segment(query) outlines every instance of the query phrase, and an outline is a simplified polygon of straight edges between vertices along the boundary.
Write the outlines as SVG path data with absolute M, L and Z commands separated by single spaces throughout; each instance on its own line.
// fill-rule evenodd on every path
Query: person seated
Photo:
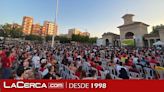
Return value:
M 85 80 L 97 80 L 96 71 L 97 70 L 90 70 L 89 76 L 82 79 Z
M 45 79 L 51 79 L 49 80 L 53 79 L 56 79 L 55 75 L 55 71 L 54 73 L 55 69 L 54 66 L 50 66 L 49 68 L 48 66 L 48 72 L 49 70 L 48 74 L 47 74 L 42 78 Z
M 157 63 L 155 67 L 155 70 L 159 71 L 157 70 L 161 71 L 160 70 L 164 71 L 164 67 L 161 67 L 159 63 Z
M 120 72 L 119 77 L 123 79 L 129 79 L 129 77 L 126 70 L 124 68 L 120 68 L 122 69 L 118 72 Z
M 155 59 L 155 57 L 152 57 L 150 61 L 150 63 L 156 63 L 154 64 L 158 63 Z
M 102 65 L 101 67 L 102 62 L 98 62 L 97 64 L 96 62 L 96 68 L 98 71 L 98 76 L 101 76 L 100 71 L 103 71 Z
M 136 65 L 132 65 L 132 68 L 129 69 L 129 71 L 137 73 L 139 73 L 139 72 L 136 67 Z
M 134 65 L 133 64 L 132 58 L 131 60 L 129 57 L 125 60 L 125 65 L 130 66 Z
M 108 80 L 112 79 L 112 78 L 109 72 L 108 74 L 107 72 L 106 77 L 105 79 Z
M 69 66 L 70 71 L 73 73 L 75 73 L 77 70 L 76 63 L 74 63 L 72 62 Z
M 81 79 L 84 77 L 82 76 L 87 74 L 82 70 L 82 66 L 80 66 L 75 73 L 76 76 Z
M 23 75 L 24 71 L 25 71 L 23 66 L 19 66 L 17 70 L 16 69 L 16 74 L 15 79 L 18 80 L 23 80 Z

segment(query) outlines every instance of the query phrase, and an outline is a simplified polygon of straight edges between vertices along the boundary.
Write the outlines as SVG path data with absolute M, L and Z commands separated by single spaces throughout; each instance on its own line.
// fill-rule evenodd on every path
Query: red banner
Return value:
M 55 91 L 60 92 L 163 92 L 164 83 L 163 79 L 162 81 L 154 80 L 18 80 L 20 81 L 14 80 L 1 80 L 0 83 L 0 92 L 57 92 Z

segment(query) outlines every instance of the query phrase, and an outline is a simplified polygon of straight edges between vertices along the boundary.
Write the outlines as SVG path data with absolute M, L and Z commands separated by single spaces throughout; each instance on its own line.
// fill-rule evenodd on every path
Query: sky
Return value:
M 149 33 L 152 29 L 152 25 L 153 26 L 161 24 L 164 24 L 164 0 L 59 0 L 59 11 L 57 19 L 57 22 L 59 26 L 58 34 L 64 34 L 68 33 L 68 29 L 73 28 L 78 28 L 82 30 L 82 31 L 86 31 L 90 32 L 92 37 L 96 37 L 94 36 L 100 37 L 105 32 L 111 32 L 119 34 L 119 30 L 117 27 L 123 24 L 123 20 L 121 17 L 127 13 L 134 14 L 134 20 L 143 22 L 151 26 L 148 29 Z M 34 23 L 39 23 L 42 25 L 45 20 L 52 21 L 54 21 L 55 17 L 56 4 L 56 0 L 0 0 L 0 24 L 11 23 L 15 23 L 22 24 L 23 15 L 24 16 L 32 16 L 34 19 Z

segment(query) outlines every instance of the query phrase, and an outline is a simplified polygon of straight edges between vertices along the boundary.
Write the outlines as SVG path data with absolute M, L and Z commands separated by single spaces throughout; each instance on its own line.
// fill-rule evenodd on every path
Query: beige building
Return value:
M 142 22 L 139 22 L 133 21 L 133 16 L 135 15 L 131 14 L 127 14 L 122 17 L 124 21 L 124 24 L 118 27 L 120 31 L 120 38 L 121 42 L 125 39 L 134 39 L 136 44 L 135 43 L 136 47 L 143 47 L 144 45 L 144 43 L 143 38 L 145 34 L 148 34 L 147 27 L 150 26 Z
M 12 26 L 10 27 L 15 28 L 21 28 L 22 26 L 16 23 L 14 23 L 10 25 Z
M 158 41 L 160 41 L 164 42 L 164 29 L 160 29 L 158 33 L 149 34 L 145 34 L 144 37 L 145 46 L 147 47 L 151 47 L 154 45 L 152 44 Z
M 42 33 L 41 27 L 39 23 L 35 24 L 34 25 L 33 23 L 32 28 L 31 34 L 36 35 L 41 35 Z
M 76 28 L 72 28 L 74 29 L 69 29 L 68 32 L 68 38 L 71 38 L 73 34 L 77 35 L 86 36 L 90 36 L 90 33 L 88 32 L 81 32 L 81 30 Z
M 42 26 L 41 27 L 42 36 L 46 36 L 47 34 L 46 27 Z
M 23 19 L 22 25 L 23 29 L 24 30 L 22 30 L 25 35 L 30 35 L 31 33 L 33 22 L 33 18 L 32 17 L 24 16 Z
M 90 33 L 88 32 L 82 32 L 82 35 L 85 36 L 89 36 L 90 38 Z
M 149 25 L 146 24 L 142 22 L 139 22 L 133 21 L 133 16 L 135 15 L 131 14 L 127 14 L 122 17 L 124 21 L 124 24 L 118 27 L 120 31 L 120 36 L 113 33 L 107 32 L 109 33 L 105 33 L 102 35 L 102 39 L 99 40 L 104 40 L 105 45 L 112 45 L 112 47 L 115 43 L 115 46 L 119 45 L 123 46 L 122 41 L 126 39 L 133 39 L 135 42 L 136 47 L 152 47 L 154 42 L 160 41 L 164 42 L 164 28 L 159 30 L 158 33 L 154 33 L 148 34 L 148 29 L 147 29 Z
M 47 32 L 47 35 L 51 35 L 55 34 L 56 37 L 57 34 L 57 28 L 58 28 L 57 24 L 52 23 L 54 22 L 45 21 L 43 26 L 44 26 Z
M 69 29 L 68 32 L 68 38 L 71 38 L 73 34 L 78 35 L 80 35 L 81 32 L 80 29 L 74 28 L 73 29 Z
M 105 42 L 105 45 L 107 46 L 111 45 L 109 46 L 115 46 L 113 45 L 118 46 L 120 46 L 120 36 L 116 34 L 110 32 L 106 32 L 108 33 L 104 33 L 102 36 L 102 38 Z

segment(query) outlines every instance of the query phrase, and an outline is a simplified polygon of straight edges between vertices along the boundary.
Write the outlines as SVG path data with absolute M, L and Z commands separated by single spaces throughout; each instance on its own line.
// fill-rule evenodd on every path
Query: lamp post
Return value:
M 59 0 L 56 0 L 56 12 L 55 19 L 54 23 L 57 24 L 57 20 L 58 12 Z M 55 29 L 52 37 L 52 42 L 51 47 L 53 48 L 54 47 L 54 43 L 55 33 Z M 56 30 L 57 30 L 57 29 L 56 28 Z

